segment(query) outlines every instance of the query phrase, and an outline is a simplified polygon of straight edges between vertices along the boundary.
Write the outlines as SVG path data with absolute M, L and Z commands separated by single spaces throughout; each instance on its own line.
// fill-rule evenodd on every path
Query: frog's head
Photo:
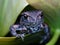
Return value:
M 20 23 L 23 22 L 21 23 L 28 24 L 34 24 L 42 22 L 43 16 L 42 11 L 38 10 L 31 10 L 33 11 L 28 11 L 24 12 L 21 14 Z

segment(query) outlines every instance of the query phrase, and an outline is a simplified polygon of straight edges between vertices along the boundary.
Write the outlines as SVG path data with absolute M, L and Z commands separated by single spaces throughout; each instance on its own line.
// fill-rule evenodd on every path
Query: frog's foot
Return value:
M 16 30 L 17 27 L 18 29 L 19 25 L 13 25 L 11 26 L 10 27 L 10 31 L 12 36 L 16 36 L 17 35 Z
M 24 40 L 25 35 L 23 34 L 18 34 L 17 33 L 16 38 L 21 38 L 22 40 L 23 42 Z
M 24 42 L 25 33 L 27 33 L 27 29 L 23 26 L 17 25 L 12 25 L 10 28 L 10 30 L 11 34 L 17 38 L 21 38 Z

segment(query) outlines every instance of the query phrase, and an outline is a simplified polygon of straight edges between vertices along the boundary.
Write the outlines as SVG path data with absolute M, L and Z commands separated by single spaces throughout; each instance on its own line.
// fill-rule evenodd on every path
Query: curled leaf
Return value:
M 8 33 L 9 29 L 9 28 L 15 21 L 19 14 L 24 8 L 24 7 L 28 5 L 29 4 L 25 1 L 27 0 L 0 0 L 0 37 L 3 36 L 4 36 Z

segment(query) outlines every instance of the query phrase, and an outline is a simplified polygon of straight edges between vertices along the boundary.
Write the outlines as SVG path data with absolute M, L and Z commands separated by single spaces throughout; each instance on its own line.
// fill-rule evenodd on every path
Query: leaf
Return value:
M 25 1 L 27 0 L 0 0 L 0 37 L 3 36 L 4 36 L 8 33 L 9 29 L 9 28 L 15 21 L 19 14 L 24 8 L 24 7 L 28 5 L 29 4 Z
M 29 45 L 31 43 L 38 43 L 39 42 L 41 38 L 40 37 L 41 33 L 39 33 L 41 32 L 30 35 L 26 35 L 24 39 L 24 40 L 23 42 L 21 38 L 11 37 L 0 37 L 0 45 Z M 38 38 L 37 39 L 37 37 L 38 37 Z
M 32 0 L 27 0 L 28 3 L 32 6 L 37 9 L 43 10 L 43 11 L 45 18 L 45 22 L 48 23 L 49 27 L 50 25 L 51 33 L 54 34 L 51 40 L 47 45 L 54 45 L 56 42 L 60 34 L 60 0 L 34 0 L 30 1 Z

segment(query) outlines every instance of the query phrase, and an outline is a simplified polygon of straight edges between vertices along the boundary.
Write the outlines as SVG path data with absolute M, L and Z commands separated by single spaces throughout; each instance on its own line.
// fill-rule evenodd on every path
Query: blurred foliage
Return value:
M 25 1 L 27 0 L 0 0 L 0 37 L 3 36 L 4 36 L 8 33 L 9 29 L 9 28 L 15 21 L 19 14 L 24 8 L 24 7 L 28 5 L 29 4 Z

